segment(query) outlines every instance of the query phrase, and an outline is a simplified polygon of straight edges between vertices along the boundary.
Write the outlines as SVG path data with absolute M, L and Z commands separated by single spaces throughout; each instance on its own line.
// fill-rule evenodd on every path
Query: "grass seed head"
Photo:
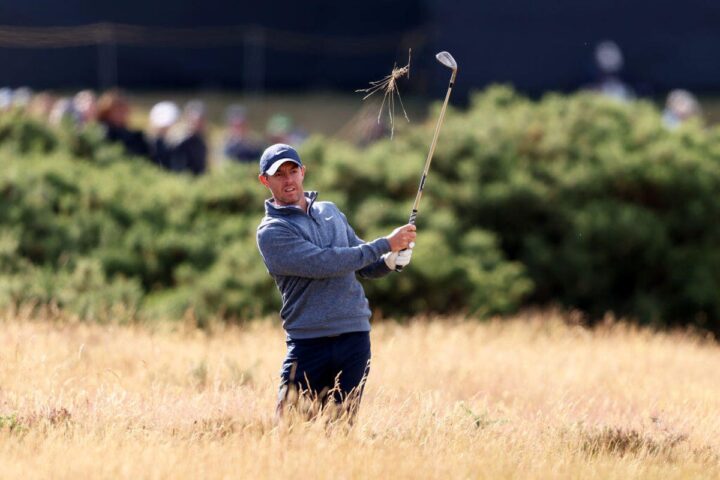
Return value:
M 405 119 L 409 122 L 408 116 L 403 104 L 398 86 L 398 80 L 404 77 L 409 78 L 410 74 L 411 52 L 410 48 L 408 55 L 408 62 L 404 67 L 399 67 L 395 64 L 390 74 L 379 80 L 370 82 L 370 88 L 355 90 L 366 94 L 363 98 L 364 101 L 376 93 L 383 92 L 383 97 L 377 117 L 377 122 L 380 123 L 384 108 L 387 106 L 387 111 L 388 119 L 391 130 L 391 139 L 394 134 L 395 100 L 396 96 L 402 110 Z

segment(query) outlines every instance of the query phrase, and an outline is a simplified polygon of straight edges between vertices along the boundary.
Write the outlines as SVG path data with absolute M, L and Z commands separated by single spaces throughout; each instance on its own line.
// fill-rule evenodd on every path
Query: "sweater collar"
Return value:
M 275 205 L 272 198 L 265 200 L 265 211 L 268 216 L 283 216 L 306 213 L 299 207 L 293 205 L 287 206 L 281 206 Z M 306 191 L 304 194 L 308 204 L 308 215 L 312 210 L 313 205 L 318 195 L 318 191 Z

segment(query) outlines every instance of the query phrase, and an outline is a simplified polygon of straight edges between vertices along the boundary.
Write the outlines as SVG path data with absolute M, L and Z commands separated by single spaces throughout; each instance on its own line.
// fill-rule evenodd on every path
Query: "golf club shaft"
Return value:
M 439 135 L 440 130 L 442 125 L 447 107 L 454 83 L 457 71 L 453 70 L 446 95 L 443 103 L 430 147 L 417 193 L 408 223 L 415 225 L 419 205 L 432 159 Z
M 410 217 L 409 218 L 409 224 L 415 225 L 418 212 L 419 205 L 432 159 L 439 135 L 440 129 L 443 122 L 446 110 L 455 80 L 457 70 L 454 69 L 451 76 L 448 89 L 442 106 L 431 144 L 425 164 L 423 172 Z M 396 271 L 402 271 L 403 267 L 401 266 L 396 267 Z

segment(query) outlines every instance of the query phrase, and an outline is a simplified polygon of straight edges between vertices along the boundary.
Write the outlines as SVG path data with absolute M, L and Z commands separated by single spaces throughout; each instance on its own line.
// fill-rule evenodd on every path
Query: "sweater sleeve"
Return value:
M 346 247 L 334 247 L 322 248 L 305 239 L 290 227 L 279 223 L 271 223 L 259 228 L 257 239 L 259 249 L 270 274 L 311 278 L 326 278 L 340 276 L 357 271 L 378 261 L 382 254 L 390 251 L 390 245 L 386 238 L 380 238 L 368 243 L 363 243 Z
M 374 279 L 384 277 L 392 271 L 387 266 L 382 258 L 381 258 L 376 261 L 362 268 L 357 270 L 357 274 L 362 278 L 367 279 Z M 349 224 L 343 214 L 340 212 L 347 226 L 347 233 L 349 245 L 354 246 L 360 245 L 364 243 L 364 241 L 358 237 L 353 228 Z

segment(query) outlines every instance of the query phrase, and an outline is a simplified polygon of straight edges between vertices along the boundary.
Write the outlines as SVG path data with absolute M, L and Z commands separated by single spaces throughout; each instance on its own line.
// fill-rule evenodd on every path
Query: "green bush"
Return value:
M 664 128 L 658 110 L 648 102 L 621 103 L 588 93 L 565 96 L 550 94 L 535 102 L 506 87 L 495 87 L 474 95 L 467 110 L 450 109 L 437 148 L 418 218 L 419 237 L 412 265 L 405 272 L 364 284 L 372 305 L 382 314 L 405 315 L 431 312 L 464 312 L 480 316 L 510 313 L 525 305 L 550 304 L 582 309 L 594 320 L 609 311 L 655 325 L 694 324 L 720 332 L 720 225 L 715 221 L 720 213 L 720 130 L 692 123 L 672 132 Z M 236 321 L 278 311 L 279 295 L 256 250 L 255 232 L 267 193 L 257 182 L 255 165 L 228 165 L 201 178 L 165 173 L 142 159 L 126 158 L 119 147 L 103 144 L 99 130 L 52 129 L 12 113 L 0 118 L 0 304 L 55 302 L 85 318 L 103 320 L 121 311 L 140 316 L 181 316 L 190 308 L 200 320 L 215 315 Z M 361 237 L 372 239 L 407 221 L 434 125 L 432 121 L 362 150 L 331 139 L 313 138 L 300 149 L 308 167 L 305 187 L 321 191 L 320 199 L 337 202 Z

